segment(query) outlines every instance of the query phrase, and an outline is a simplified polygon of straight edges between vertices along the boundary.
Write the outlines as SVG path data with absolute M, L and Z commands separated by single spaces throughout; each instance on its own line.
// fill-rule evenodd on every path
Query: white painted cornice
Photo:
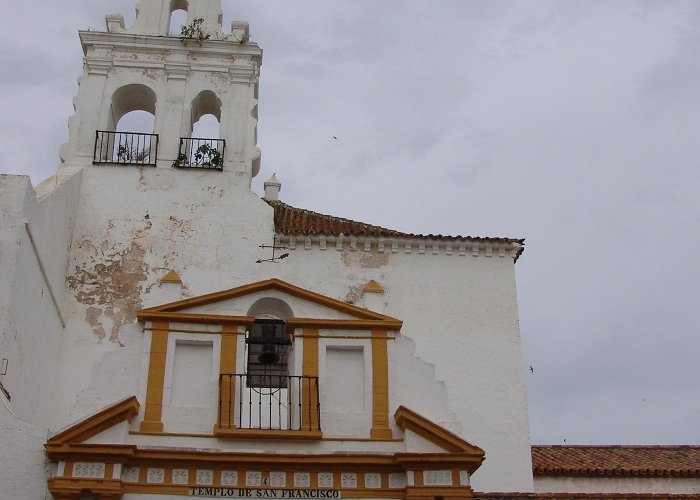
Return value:
M 201 41 L 170 37 L 121 33 L 114 33 L 91 31 L 80 31 L 79 34 L 84 54 L 87 55 L 91 46 L 97 47 L 104 46 L 128 50 L 141 53 L 166 53 L 185 50 L 191 53 L 199 53 L 227 58 L 245 57 L 256 62 L 259 66 L 262 62 L 262 50 L 254 43 L 241 43 L 230 40 L 205 40 Z

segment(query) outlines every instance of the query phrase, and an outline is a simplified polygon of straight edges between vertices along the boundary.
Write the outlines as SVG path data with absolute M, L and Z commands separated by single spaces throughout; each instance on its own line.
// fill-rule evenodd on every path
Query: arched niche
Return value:
M 254 302 L 250 307 L 246 315 L 257 318 L 270 319 L 279 319 L 286 322 L 289 317 L 295 317 L 291 308 L 284 300 L 272 297 L 264 297 Z

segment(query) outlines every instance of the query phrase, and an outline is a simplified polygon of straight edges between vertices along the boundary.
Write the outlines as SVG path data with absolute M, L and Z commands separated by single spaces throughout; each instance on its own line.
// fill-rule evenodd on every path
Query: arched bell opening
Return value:
M 168 24 L 168 34 L 172 37 L 179 37 L 182 33 L 182 28 L 188 24 L 188 19 L 189 3 L 185 0 L 172 0 L 170 3 L 170 12 Z
M 117 89 L 112 96 L 110 110 L 106 130 L 100 130 L 96 132 L 96 137 L 93 163 L 111 163 L 137 165 L 155 165 L 157 156 L 158 136 L 154 134 L 155 116 L 157 97 L 153 90 L 143 84 L 129 84 Z
M 222 102 L 211 90 L 206 90 L 199 93 L 192 102 L 190 118 L 190 136 L 181 138 L 180 149 L 176 167 L 220 169 L 223 167 L 225 144 L 225 140 L 220 139 L 220 127 Z

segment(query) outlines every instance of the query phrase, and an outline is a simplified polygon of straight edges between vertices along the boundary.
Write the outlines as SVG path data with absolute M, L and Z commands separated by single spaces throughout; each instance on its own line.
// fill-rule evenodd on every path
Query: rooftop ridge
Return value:
M 502 237 L 481 237 L 457 235 L 423 234 L 407 233 L 345 218 L 320 213 L 311 210 L 293 207 L 278 200 L 264 200 L 275 210 L 274 219 L 276 231 L 283 234 L 290 234 L 344 236 L 366 236 L 426 239 L 473 240 L 503 243 L 524 244 L 525 239 Z

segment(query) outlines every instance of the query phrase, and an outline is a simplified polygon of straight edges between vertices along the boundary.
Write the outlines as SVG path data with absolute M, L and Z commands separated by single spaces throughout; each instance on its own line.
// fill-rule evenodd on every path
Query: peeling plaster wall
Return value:
M 136 323 L 136 312 L 139 308 L 172 300 L 164 292 L 158 280 L 170 270 L 175 270 L 182 278 L 184 295 L 201 294 L 259 279 L 260 266 L 253 263 L 260 257 L 258 245 L 271 243 L 274 229 L 272 208 L 250 191 L 246 177 L 230 172 L 179 170 L 168 168 L 148 168 L 98 166 L 85 168 L 83 192 L 66 277 L 67 294 L 66 313 L 69 318 L 65 341 L 61 351 L 62 379 L 56 400 L 56 425 L 61 425 L 69 415 L 76 414 L 71 408 L 80 393 L 88 389 L 94 367 L 100 364 L 104 355 L 129 343 L 120 333 L 123 328 Z M 112 380 L 111 384 L 121 384 L 120 380 Z

